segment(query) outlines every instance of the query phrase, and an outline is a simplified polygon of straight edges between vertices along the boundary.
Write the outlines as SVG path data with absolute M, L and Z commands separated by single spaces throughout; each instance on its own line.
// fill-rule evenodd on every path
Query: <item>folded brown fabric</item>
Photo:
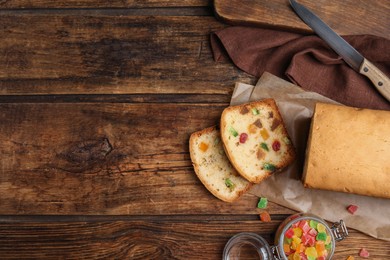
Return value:
M 258 28 L 234 26 L 216 32 L 211 35 L 211 43 L 215 61 L 223 60 L 229 57 L 238 68 L 252 75 L 259 77 L 266 71 L 284 79 L 288 79 L 308 91 L 316 92 L 346 105 L 363 108 L 390 110 L 390 103 L 378 92 L 369 79 L 353 70 L 321 39 L 315 35 L 309 35 Z M 390 40 L 376 36 L 368 35 L 355 35 L 342 37 L 364 56 L 390 77 Z

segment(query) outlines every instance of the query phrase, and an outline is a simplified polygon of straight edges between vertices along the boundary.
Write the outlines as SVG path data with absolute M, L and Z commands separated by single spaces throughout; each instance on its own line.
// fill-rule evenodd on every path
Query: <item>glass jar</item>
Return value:
M 270 246 L 264 238 L 254 233 L 241 233 L 237 234 L 230 239 L 225 246 L 223 253 L 223 260 L 253 259 L 266 259 L 279 260 L 286 259 L 292 258 L 293 254 L 306 254 L 316 258 L 313 259 L 331 259 L 335 250 L 335 242 L 340 241 L 349 235 L 343 220 L 335 223 L 330 227 L 323 219 L 311 214 L 298 213 L 288 217 L 281 223 L 276 232 L 275 236 L 274 245 Z

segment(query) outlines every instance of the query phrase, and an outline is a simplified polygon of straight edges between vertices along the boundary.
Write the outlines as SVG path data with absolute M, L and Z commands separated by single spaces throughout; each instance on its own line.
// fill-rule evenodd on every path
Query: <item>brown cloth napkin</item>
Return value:
M 266 71 L 284 79 L 288 79 L 308 91 L 316 92 L 341 103 L 350 106 L 364 108 L 390 110 L 390 104 L 376 89 L 369 80 L 352 69 L 321 39 L 315 35 L 309 35 L 258 28 L 234 26 L 216 32 L 211 35 L 211 44 L 215 61 L 222 61 L 229 57 L 238 68 L 252 75 L 259 77 Z M 390 40 L 376 36 L 368 35 L 355 35 L 342 37 L 364 56 L 390 77 Z

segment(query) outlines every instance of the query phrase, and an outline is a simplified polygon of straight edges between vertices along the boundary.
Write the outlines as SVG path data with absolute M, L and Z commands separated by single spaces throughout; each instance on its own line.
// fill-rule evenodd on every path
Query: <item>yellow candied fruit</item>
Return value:
M 288 260 L 293 260 L 294 254 L 291 254 L 288 256 Z
M 325 243 L 325 245 L 327 245 L 331 243 L 331 236 L 328 235 L 326 238 Z
M 203 142 L 202 141 L 199 145 L 199 149 L 203 152 L 206 152 L 208 148 L 208 144 L 207 144 Z
M 257 131 L 258 127 L 255 125 L 254 124 L 250 124 L 248 127 L 248 132 L 252 134 L 255 134 Z
M 295 241 L 292 241 L 291 244 L 291 249 L 296 250 L 296 249 L 298 245 Z
M 300 238 L 301 238 L 301 237 L 303 233 L 302 229 L 298 227 L 297 228 L 293 228 L 294 235 Z
M 293 254 L 293 260 L 300 260 L 301 259 L 300 254 L 296 252 L 296 253 Z
M 352 256 L 348 256 L 346 260 L 353 260 L 356 259 Z
M 325 251 L 318 252 L 318 257 L 322 257 L 326 258 L 328 254 L 328 251 L 327 250 L 323 250 Z
M 318 233 L 319 232 L 325 233 L 326 232 L 326 228 L 325 225 L 324 225 L 320 223 L 318 223 L 317 226 Z
M 261 137 L 262 135 L 263 140 L 267 140 L 269 138 L 269 134 L 267 130 L 264 128 L 263 127 L 260 131 Z
M 292 239 L 293 239 L 293 243 L 294 241 L 297 245 L 301 244 L 301 239 L 298 237 L 294 235 Z
M 309 258 L 309 256 L 312 257 L 318 257 L 317 251 L 316 251 L 315 247 L 308 247 L 305 249 L 305 253 Z

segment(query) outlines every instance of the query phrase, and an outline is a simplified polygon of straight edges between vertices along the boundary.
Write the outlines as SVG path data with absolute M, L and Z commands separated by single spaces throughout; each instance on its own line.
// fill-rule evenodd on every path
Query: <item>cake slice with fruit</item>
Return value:
M 273 98 L 254 102 L 228 107 L 222 113 L 220 126 L 221 136 L 225 151 L 230 161 L 240 175 L 249 181 L 255 183 L 259 183 L 273 173 L 291 164 L 295 158 L 295 151 L 286 129 L 278 108 Z
M 215 196 L 220 199 L 227 202 L 232 202 L 236 200 L 250 188 L 252 184 L 242 177 L 234 168 L 230 163 L 224 151 L 220 135 L 220 131 L 215 127 L 210 127 L 194 133 L 190 137 L 190 141 L 189 143 L 191 160 L 196 174 L 205 187 Z

